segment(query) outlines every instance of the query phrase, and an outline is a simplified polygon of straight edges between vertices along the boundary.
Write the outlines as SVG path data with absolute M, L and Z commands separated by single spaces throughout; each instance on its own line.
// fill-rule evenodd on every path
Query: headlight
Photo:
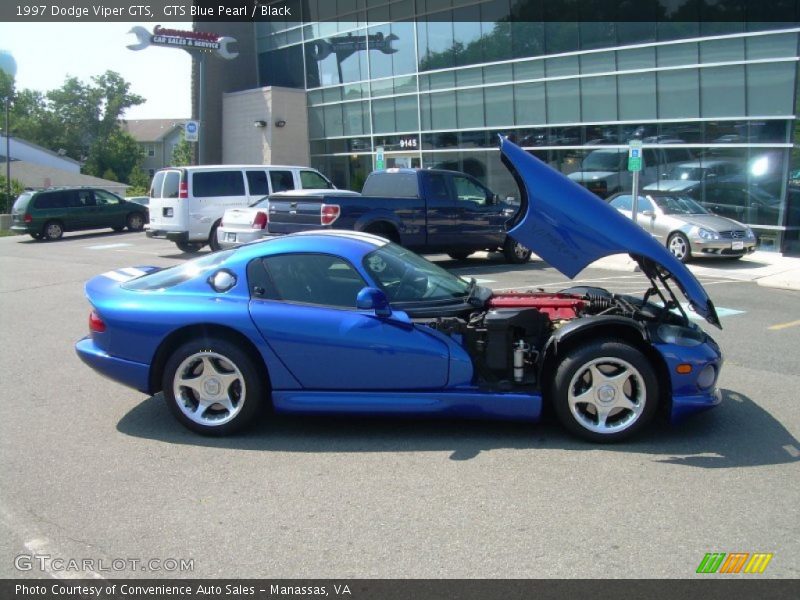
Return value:
M 719 239 L 719 233 L 703 228 L 698 228 L 697 234 L 700 238 L 708 240 L 715 240 Z
M 672 325 L 661 325 L 657 331 L 657 336 L 662 342 L 686 347 L 697 346 L 705 341 L 705 335 L 702 330 Z
M 717 373 L 715 366 L 711 364 L 709 364 L 702 369 L 697 379 L 697 383 L 698 387 L 704 390 L 712 387 L 716 381 Z
M 745 231 L 746 237 L 749 239 L 753 239 L 755 236 L 753 230 L 749 227 L 747 227 Z

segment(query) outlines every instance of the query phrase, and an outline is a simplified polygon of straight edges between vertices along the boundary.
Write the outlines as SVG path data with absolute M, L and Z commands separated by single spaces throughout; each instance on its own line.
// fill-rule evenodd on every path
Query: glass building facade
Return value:
M 377 148 L 384 148 L 387 166 L 415 166 L 457 169 L 475 176 L 503 197 L 518 195 L 516 185 L 498 158 L 497 133 L 507 135 L 539 158 L 580 182 L 595 181 L 594 191 L 603 196 L 630 188 L 624 157 L 629 139 L 642 139 L 645 148 L 642 184 L 656 186 L 678 180 L 705 206 L 754 226 L 763 249 L 787 249 L 797 242 L 799 207 L 790 181 L 795 128 L 799 29 L 796 22 L 761 22 L 699 13 L 707 4 L 693 0 L 645 0 L 635 3 L 637 20 L 585 18 L 580 3 L 558 3 L 558 22 L 547 11 L 555 8 L 541 0 L 298 0 L 286 2 L 300 18 L 294 23 L 256 22 L 259 83 L 307 90 L 311 161 L 339 186 L 357 190 L 374 167 Z

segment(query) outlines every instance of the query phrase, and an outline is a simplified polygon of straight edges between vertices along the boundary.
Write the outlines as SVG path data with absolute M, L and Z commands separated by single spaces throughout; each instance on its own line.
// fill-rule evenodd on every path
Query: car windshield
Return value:
M 184 263 L 179 265 L 150 273 L 134 279 L 122 285 L 124 289 L 139 291 L 154 291 L 167 289 L 197 277 L 201 276 L 221 264 L 237 250 L 231 249 L 210 254 Z
M 625 156 L 625 152 L 621 150 L 619 151 L 595 151 L 588 154 L 584 159 L 582 163 L 583 170 L 588 171 L 618 171 L 622 166 L 622 161 Z
M 249 205 L 251 207 L 261 207 L 266 208 L 268 205 L 268 196 L 264 196 L 264 197 L 258 199 Z
M 396 303 L 411 303 L 428 301 L 464 299 L 470 295 L 470 283 L 450 273 L 412 252 L 394 244 L 387 244 L 366 255 L 363 260 L 364 267 L 378 285 L 386 294 L 389 301 Z
M 650 199 L 666 214 L 674 215 L 679 214 L 709 214 L 707 210 L 690 197 L 686 196 L 673 196 L 651 196 Z
M 668 172 L 665 179 L 676 180 L 683 180 L 698 181 L 702 179 L 704 175 L 705 169 L 698 167 L 676 167 Z

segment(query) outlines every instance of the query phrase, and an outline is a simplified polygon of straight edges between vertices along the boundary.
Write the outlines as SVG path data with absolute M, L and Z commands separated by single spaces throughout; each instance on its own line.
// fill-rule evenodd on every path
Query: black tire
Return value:
M 180 423 L 189 429 L 203 435 L 222 436 L 236 432 L 253 423 L 267 402 L 265 379 L 248 353 L 227 339 L 213 337 L 192 340 L 183 344 L 172 353 L 166 362 L 162 382 L 164 398 L 170 410 Z M 193 381 L 204 390 L 220 390 L 216 396 L 206 397 L 202 403 L 197 400 L 201 397 L 192 388 L 180 385 L 180 381 Z M 207 367 L 215 371 L 209 380 L 205 378 Z M 193 377 L 188 377 L 193 371 L 199 373 Z M 234 378 L 228 385 L 225 378 Z M 223 402 L 213 402 L 217 397 Z M 179 392 L 177 398 L 175 391 L 176 386 Z M 227 409 L 222 403 L 228 403 Z
M 212 227 L 209 235 L 208 244 L 212 252 L 215 252 L 221 249 L 217 236 L 217 233 L 220 223 L 218 220 Z
M 42 232 L 43 239 L 50 241 L 54 241 L 62 238 L 64 231 L 62 223 L 58 221 L 54 220 L 52 221 L 48 221 L 44 226 Z
M 392 225 L 384 224 L 376 224 L 368 226 L 363 232 L 382 237 L 396 244 L 400 244 L 400 237 L 396 229 Z
M 667 249 L 679 260 L 683 263 L 686 263 L 690 261 L 692 257 L 690 244 L 688 239 L 682 232 L 674 232 L 669 237 L 667 243 Z
M 114 226 L 113 228 L 112 226 L 113 231 L 118 233 L 124 231 L 125 227 L 123 226 Z
M 179 241 L 175 242 L 178 249 L 185 253 L 195 253 L 199 251 L 204 245 L 204 244 L 197 242 L 187 242 Z
M 460 251 L 458 252 L 449 252 L 448 255 L 455 260 L 464 260 L 474 253 L 470 251 Z
M 143 214 L 139 212 L 133 212 L 128 215 L 126 219 L 126 225 L 129 231 L 142 231 L 144 227 L 145 222 L 145 218 Z
M 507 263 L 514 264 L 523 264 L 529 262 L 531 255 L 531 251 L 508 236 L 504 242 L 502 251 Z
M 566 429 L 576 436 L 593 442 L 610 443 L 626 439 L 636 434 L 651 421 L 657 410 L 659 399 L 659 385 L 653 366 L 640 350 L 625 341 L 614 339 L 602 339 L 568 351 L 558 364 L 552 381 L 551 398 L 557 416 Z M 618 376 L 617 379 L 605 379 L 606 376 Z M 599 383 L 594 377 L 603 378 Z M 580 402 L 584 397 L 588 402 Z
M 740 260 L 745 255 L 737 255 L 731 256 L 725 256 L 725 258 L 727 258 L 731 260 Z
M 29 234 L 32 239 L 39 241 L 43 239 L 43 233 L 39 232 L 35 233 L 31 233 Z

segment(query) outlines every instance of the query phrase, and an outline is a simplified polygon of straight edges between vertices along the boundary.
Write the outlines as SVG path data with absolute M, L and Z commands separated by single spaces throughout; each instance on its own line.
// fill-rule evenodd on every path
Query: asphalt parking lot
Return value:
M 700 276 L 721 312 L 724 330 L 714 333 L 727 358 L 722 377 L 724 404 L 675 427 L 659 422 L 631 443 L 598 447 L 569 437 L 552 419 L 536 425 L 484 422 L 274 417 L 243 434 L 225 439 L 206 439 L 186 431 L 171 416 L 160 395 L 151 398 L 99 377 L 76 358 L 72 344 L 87 333 L 88 308 L 82 284 L 96 274 L 123 266 L 176 264 L 187 258 L 170 243 L 135 234 L 70 234 L 58 243 L 38 243 L 24 237 L 0 237 L 0 310 L 4 344 L 0 360 L 3 377 L 0 433 L 0 577 L 40 577 L 59 574 L 52 568 L 18 571 L 14 560 L 22 554 L 96 561 L 77 575 L 112 577 L 463 577 L 516 578 L 549 577 L 615 578 L 692 577 L 707 552 L 766 552 L 775 554 L 762 577 L 797 577 L 800 573 L 800 528 L 797 517 L 800 417 L 797 350 L 800 345 L 800 292 L 777 290 L 718 275 Z M 511 268 L 495 257 L 457 261 L 432 256 L 441 265 L 496 289 L 561 289 L 567 280 L 541 261 Z M 616 291 L 643 292 L 646 282 L 639 273 L 588 269 L 577 278 Z M 181 572 L 130 567 L 107 571 L 114 560 L 193 560 L 192 570 Z

